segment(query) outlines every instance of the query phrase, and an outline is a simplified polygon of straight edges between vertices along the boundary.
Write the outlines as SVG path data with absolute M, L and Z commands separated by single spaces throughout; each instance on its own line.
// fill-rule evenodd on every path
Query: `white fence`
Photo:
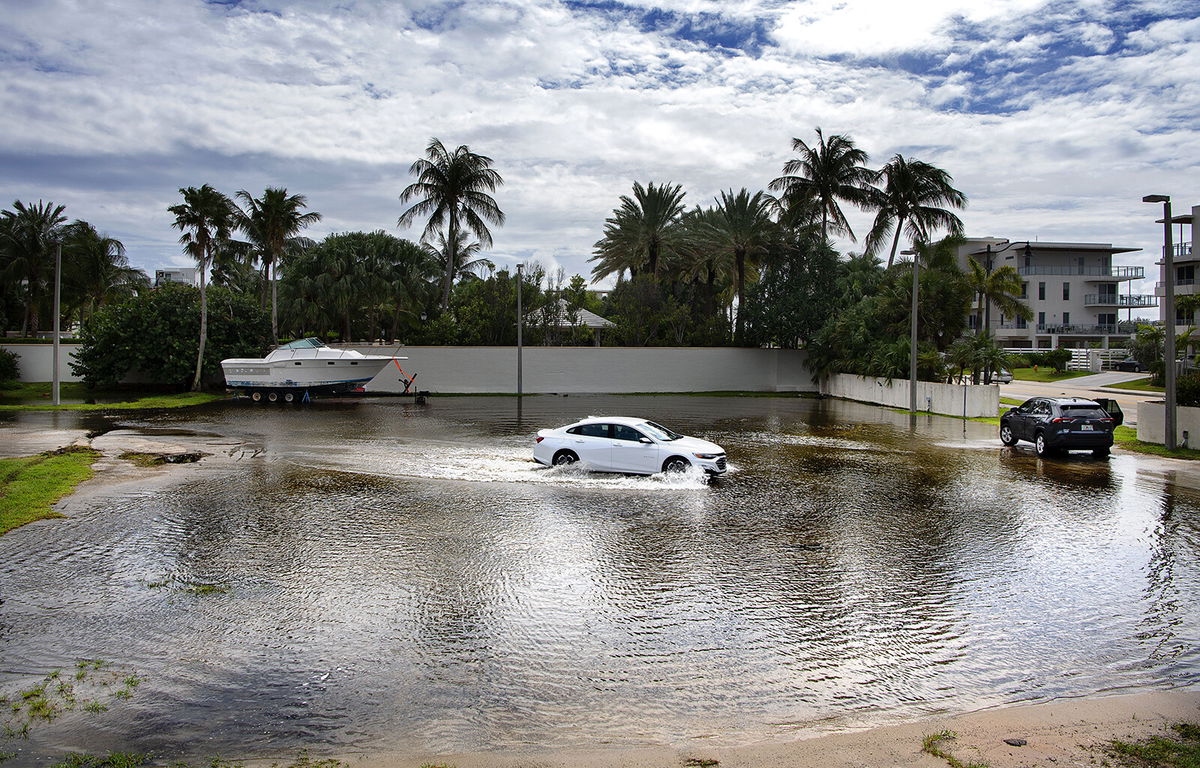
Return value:
M 919 381 L 917 385 L 917 410 L 953 416 L 968 417 L 995 417 L 999 409 L 999 387 L 995 385 L 956 385 Z M 829 377 L 821 393 L 836 397 L 880 404 L 905 409 L 909 408 L 909 381 L 905 379 L 891 379 L 871 378 L 848 374 L 839 374 Z

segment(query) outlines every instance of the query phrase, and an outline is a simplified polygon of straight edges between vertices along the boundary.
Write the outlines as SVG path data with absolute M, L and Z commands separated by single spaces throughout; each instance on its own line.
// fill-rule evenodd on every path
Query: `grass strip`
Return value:
M 221 393 L 157 393 L 109 392 L 89 390 L 80 382 L 65 382 L 60 384 L 60 397 L 68 399 L 125 398 L 118 401 L 103 403 L 72 403 L 55 406 L 48 402 L 20 402 L 29 400 L 50 399 L 52 386 L 51 382 L 22 382 L 8 385 L 0 393 L 0 411 L 98 411 L 188 407 L 225 399 L 228 395 Z
M 1052 382 L 1092 375 L 1091 371 L 1066 371 L 1055 373 L 1052 368 L 1041 368 L 1037 370 L 1030 367 L 1010 369 L 1015 380 L 1042 382 Z
M 1107 750 L 1114 758 L 1127 765 L 1142 766 L 1149 768 L 1200 768 L 1200 724 L 1181 723 L 1170 726 L 1177 738 L 1156 736 L 1140 741 L 1131 743 L 1115 740 L 1108 743 Z
M 55 503 L 72 492 L 77 485 L 93 475 L 92 465 L 100 456 L 99 452 L 88 448 L 72 447 L 29 457 L 0 459 L 0 535 L 20 526 L 36 520 L 62 516 L 51 510 Z

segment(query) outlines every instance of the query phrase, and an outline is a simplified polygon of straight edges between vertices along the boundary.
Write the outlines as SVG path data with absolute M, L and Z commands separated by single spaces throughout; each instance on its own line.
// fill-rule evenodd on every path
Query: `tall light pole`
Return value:
M 519 399 L 523 393 L 523 383 L 522 379 L 523 375 L 522 364 L 523 341 L 522 330 L 523 323 L 522 310 L 522 293 L 523 281 L 522 264 L 518 264 L 516 273 L 517 303 L 517 395 Z
M 1163 203 L 1164 209 L 1164 270 L 1165 274 L 1164 299 L 1165 330 L 1164 347 L 1165 426 L 1165 447 L 1169 450 L 1174 450 L 1176 446 L 1176 389 L 1174 293 L 1175 279 L 1173 263 L 1173 248 L 1171 228 L 1171 208 L 1170 195 L 1146 195 L 1141 200 L 1146 203 Z
M 52 374 L 52 403 L 55 407 L 60 405 L 60 328 L 61 276 L 62 244 L 61 240 L 57 243 L 55 265 L 55 278 L 53 312 L 53 351 Z
M 915 420 L 917 399 L 917 339 L 919 276 L 919 254 L 914 242 L 914 248 L 902 251 L 902 255 L 912 254 L 913 260 L 913 279 L 911 309 L 909 385 L 910 417 Z

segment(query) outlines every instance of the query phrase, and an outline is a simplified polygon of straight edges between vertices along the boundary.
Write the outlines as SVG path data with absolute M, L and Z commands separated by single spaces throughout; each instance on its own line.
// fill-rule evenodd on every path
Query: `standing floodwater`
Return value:
M 236 403 L 108 425 L 126 429 L 190 430 L 244 443 L 250 449 L 228 469 L 188 468 L 183 481 L 99 494 L 68 518 L 31 525 L 0 538 L 0 693 L 7 694 L 86 658 L 142 679 L 133 696 L 97 713 L 74 712 L 31 728 L 19 762 L 71 748 L 149 750 L 166 759 L 363 751 L 455 752 L 504 748 L 750 742 L 1008 702 L 1194 682 L 1200 669 L 1200 497 L 1140 470 L 1136 457 L 1040 461 L 1030 451 L 1001 449 L 990 426 L 924 419 L 913 436 L 904 417 L 875 408 L 797 398 L 527 397 L 519 414 L 509 398 L 443 398 L 421 408 L 396 400 L 318 403 L 306 408 L 275 408 Z M 734 470 L 716 483 L 695 476 L 635 478 L 538 468 L 530 459 L 534 432 L 593 414 L 640 415 L 725 446 Z

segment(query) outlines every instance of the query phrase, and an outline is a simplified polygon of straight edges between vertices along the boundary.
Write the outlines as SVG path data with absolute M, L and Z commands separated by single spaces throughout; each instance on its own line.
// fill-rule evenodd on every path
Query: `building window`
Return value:
M 1070 300 L 1070 283 L 1064 281 L 1062 291 L 1062 297 L 1064 301 Z
M 1045 312 L 1039 312 L 1037 318 L 1037 322 L 1039 329 L 1044 328 L 1046 324 L 1045 319 Z
M 1186 325 L 1190 325 L 1192 319 L 1189 314 L 1176 308 L 1176 320 L 1175 324 L 1181 326 Z
M 1038 297 L 1039 300 L 1044 301 L 1046 298 L 1046 282 L 1039 282 Z
M 1028 287 L 1028 282 L 1022 282 L 1021 286 L 1020 299 L 1028 299 L 1027 291 Z
M 1064 326 L 1070 325 L 1070 312 L 1063 312 L 1063 318 L 1062 322 Z
M 1098 316 L 1098 324 L 1103 326 L 1111 332 L 1115 332 L 1117 324 L 1117 317 L 1116 313 L 1100 313 Z
M 1027 327 L 1027 323 L 1024 317 L 1018 316 L 1016 319 L 1016 327 L 1019 329 L 1024 329 Z
M 1192 285 L 1195 281 L 1195 265 L 1188 265 L 1186 266 L 1176 267 L 1176 285 Z

